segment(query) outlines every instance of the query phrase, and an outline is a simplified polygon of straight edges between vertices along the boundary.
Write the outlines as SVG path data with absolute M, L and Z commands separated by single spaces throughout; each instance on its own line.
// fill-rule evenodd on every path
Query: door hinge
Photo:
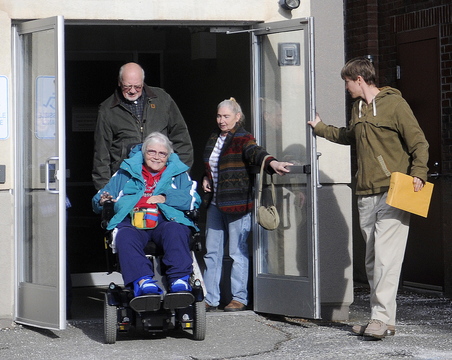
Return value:
M 401 79 L 401 68 L 398 64 L 396 67 L 396 79 L 399 80 Z

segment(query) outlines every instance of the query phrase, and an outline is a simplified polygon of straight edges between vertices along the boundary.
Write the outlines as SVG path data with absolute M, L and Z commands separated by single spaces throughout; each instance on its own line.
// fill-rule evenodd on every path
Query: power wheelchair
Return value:
M 201 249 L 199 238 L 199 233 L 193 233 L 191 240 L 190 247 L 192 253 L 194 270 L 189 279 L 192 288 L 191 292 L 170 293 L 166 291 L 167 287 L 166 278 L 161 270 L 161 255 L 153 242 L 149 242 L 145 249 L 146 256 L 153 262 L 155 274 L 154 278 L 164 291 L 162 295 L 152 294 L 135 297 L 132 289 L 111 282 L 105 294 L 104 307 L 104 340 L 106 344 L 112 344 L 116 342 L 118 334 L 134 330 L 154 334 L 163 333 L 176 329 L 191 330 L 193 340 L 204 340 L 206 332 L 206 311 L 202 276 L 197 263 L 194 252 Z M 111 255 L 111 249 L 114 253 L 114 230 L 106 232 L 104 239 L 107 256 L 107 261 L 110 273 L 115 270 L 120 272 L 117 254 Z M 105 229 L 113 214 L 114 202 L 106 201 L 103 208 L 101 226 Z M 195 221 L 198 213 L 192 211 L 185 213 Z M 115 264 L 111 264 L 110 258 L 114 258 Z

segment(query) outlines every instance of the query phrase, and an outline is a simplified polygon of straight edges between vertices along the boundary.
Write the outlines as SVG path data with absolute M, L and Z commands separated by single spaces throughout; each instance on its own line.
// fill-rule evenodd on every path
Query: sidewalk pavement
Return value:
M 86 359 L 161 359 L 165 360 L 224 359 L 236 360 L 249 359 L 259 360 L 282 359 L 336 360 L 349 359 L 366 360 L 431 359 L 452 360 L 452 300 L 433 294 L 420 294 L 408 291 L 400 291 L 398 298 L 398 322 L 395 336 L 379 340 L 371 340 L 350 334 L 350 325 L 367 322 L 369 311 L 369 297 L 367 289 L 358 286 L 355 290 L 355 302 L 351 307 L 349 320 L 337 322 L 315 321 L 254 313 L 250 311 L 234 313 L 217 312 L 207 313 L 207 332 L 205 341 L 192 341 L 188 332 L 178 331 L 169 332 L 166 337 L 156 337 L 143 334 L 129 334 L 119 336 L 115 344 L 107 345 L 103 343 L 103 290 L 98 288 L 91 289 L 82 302 L 76 300 L 74 307 L 74 319 L 69 321 L 67 329 L 62 331 L 43 330 L 25 326 L 13 325 L 0 329 L 0 359 Z M 74 292 L 84 292 L 82 288 Z

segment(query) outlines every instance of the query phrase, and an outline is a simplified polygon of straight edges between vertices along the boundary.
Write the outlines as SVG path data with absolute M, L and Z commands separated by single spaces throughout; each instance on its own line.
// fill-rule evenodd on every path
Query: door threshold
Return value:
M 104 272 L 94 272 L 90 273 L 83 273 L 71 274 L 72 287 L 79 287 L 102 286 L 108 286 L 112 282 L 113 282 L 119 285 L 123 285 L 123 281 L 121 273 L 116 272 L 108 273 Z

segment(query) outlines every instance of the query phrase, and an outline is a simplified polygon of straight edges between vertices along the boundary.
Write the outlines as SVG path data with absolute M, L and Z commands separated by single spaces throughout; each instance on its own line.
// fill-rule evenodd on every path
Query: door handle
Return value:
M 440 178 L 441 174 L 439 171 L 435 171 L 435 172 L 427 174 L 428 177 L 434 179 Z M 436 168 L 439 168 L 439 164 L 440 163 L 436 162 L 432 165 Z
M 283 203 L 281 208 L 282 212 L 282 217 L 281 215 L 282 221 L 282 228 L 283 230 L 287 230 L 291 228 L 290 215 L 290 197 L 291 197 L 290 193 L 286 193 L 288 194 L 283 195 Z
M 59 193 L 59 190 L 50 188 L 50 162 L 53 161 L 59 162 L 59 157 L 55 156 L 48 158 L 45 163 L 45 190 L 50 193 L 57 194 Z M 57 180 L 57 171 L 55 167 L 55 173 L 54 177 L 56 183 Z
M 293 174 L 311 174 L 311 165 L 309 164 L 305 165 L 290 165 L 286 166 L 290 169 L 290 173 Z
M 321 152 L 317 152 L 316 155 L 317 174 L 316 178 L 316 182 L 317 182 L 316 186 L 318 189 L 322 188 L 322 185 L 320 184 L 319 171 L 319 159 L 322 154 Z

